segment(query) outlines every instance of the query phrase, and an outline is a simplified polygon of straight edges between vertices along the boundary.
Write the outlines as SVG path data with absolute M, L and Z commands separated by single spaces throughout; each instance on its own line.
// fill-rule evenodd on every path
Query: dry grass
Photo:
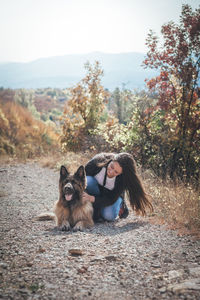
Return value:
M 80 165 L 84 165 L 88 162 L 87 161 L 91 159 L 94 154 L 91 154 L 91 152 L 81 152 L 76 153 L 72 152 L 68 152 L 64 154 L 62 153 L 56 153 L 56 154 L 43 157 L 39 160 L 41 166 L 43 167 L 47 167 L 59 170 L 61 165 L 65 165 L 68 169 L 71 172 L 75 172 Z
M 144 183 L 145 189 L 152 197 L 152 201 L 154 208 L 154 212 L 152 216 L 150 216 L 151 221 L 156 222 L 164 223 L 168 224 L 169 228 L 174 229 L 178 229 L 180 234 L 190 234 L 199 235 L 200 229 L 200 197 L 199 192 L 194 190 L 190 185 L 185 185 L 181 182 L 175 183 L 168 179 L 167 181 L 163 181 L 149 171 L 146 171 L 141 174 Z
M 13 101 L 8 101 L 6 102 L 2 99 L 0 99 L 0 155 L 9 155 L 20 159 L 33 158 L 42 155 L 47 152 L 58 149 L 59 139 L 59 135 L 55 127 L 47 125 L 41 121 L 34 119 L 31 113 L 25 108 L 19 105 Z

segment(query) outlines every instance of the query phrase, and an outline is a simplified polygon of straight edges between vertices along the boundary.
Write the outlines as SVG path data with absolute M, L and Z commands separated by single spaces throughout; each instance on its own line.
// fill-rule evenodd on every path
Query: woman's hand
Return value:
M 83 202 L 91 201 L 89 202 L 93 203 L 95 201 L 95 197 L 86 193 L 85 191 L 83 194 Z

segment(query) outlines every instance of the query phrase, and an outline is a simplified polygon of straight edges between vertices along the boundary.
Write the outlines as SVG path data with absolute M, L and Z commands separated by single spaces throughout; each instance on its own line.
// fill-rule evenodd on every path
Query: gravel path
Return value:
M 132 212 L 128 218 L 111 223 L 99 223 L 93 228 L 84 232 L 58 232 L 53 221 L 38 222 L 33 218 L 42 212 L 50 211 L 58 197 L 58 172 L 41 167 L 35 163 L 0 167 L 0 221 L 1 227 L 0 298 L 5 299 L 100 299 L 108 300 L 113 299 L 200 299 L 200 243 L 187 236 L 181 237 L 174 231 L 167 230 L 164 226 L 150 224 L 144 218 L 135 217 Z M 79 253 L 75 256 L 68 250 L 77 249 Z

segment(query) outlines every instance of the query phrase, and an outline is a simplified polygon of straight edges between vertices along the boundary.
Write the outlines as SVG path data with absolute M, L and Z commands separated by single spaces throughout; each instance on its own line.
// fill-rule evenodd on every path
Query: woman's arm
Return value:
M 113 156 L 113 154 L 111 153 L 98 153 L 100 154 L 96 154 L 85 166 L 86 175 L 89 176 L 95 176 L 101 170 L 102 166 L 100 166 L 100 164 L 105 162 L 105 163 L 109 162 L 109 161 Z
M 89 161 L 85 166 L 86 175 L 89 176 L 94 176 L 102 169 L 97 166 L 98 160 L 98 159 L 94 157 L 94 158 Z

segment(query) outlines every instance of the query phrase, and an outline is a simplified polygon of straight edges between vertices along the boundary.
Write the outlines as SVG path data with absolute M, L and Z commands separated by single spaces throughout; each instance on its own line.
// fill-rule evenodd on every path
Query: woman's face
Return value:
M 118 176 L 118 175 L 122 174 L 122 168 L 119 164 L 119 163 L 115 161 L 111 161 L 108 166 L 107 171 L 107 175 L 110 179 L 111 178 Z

